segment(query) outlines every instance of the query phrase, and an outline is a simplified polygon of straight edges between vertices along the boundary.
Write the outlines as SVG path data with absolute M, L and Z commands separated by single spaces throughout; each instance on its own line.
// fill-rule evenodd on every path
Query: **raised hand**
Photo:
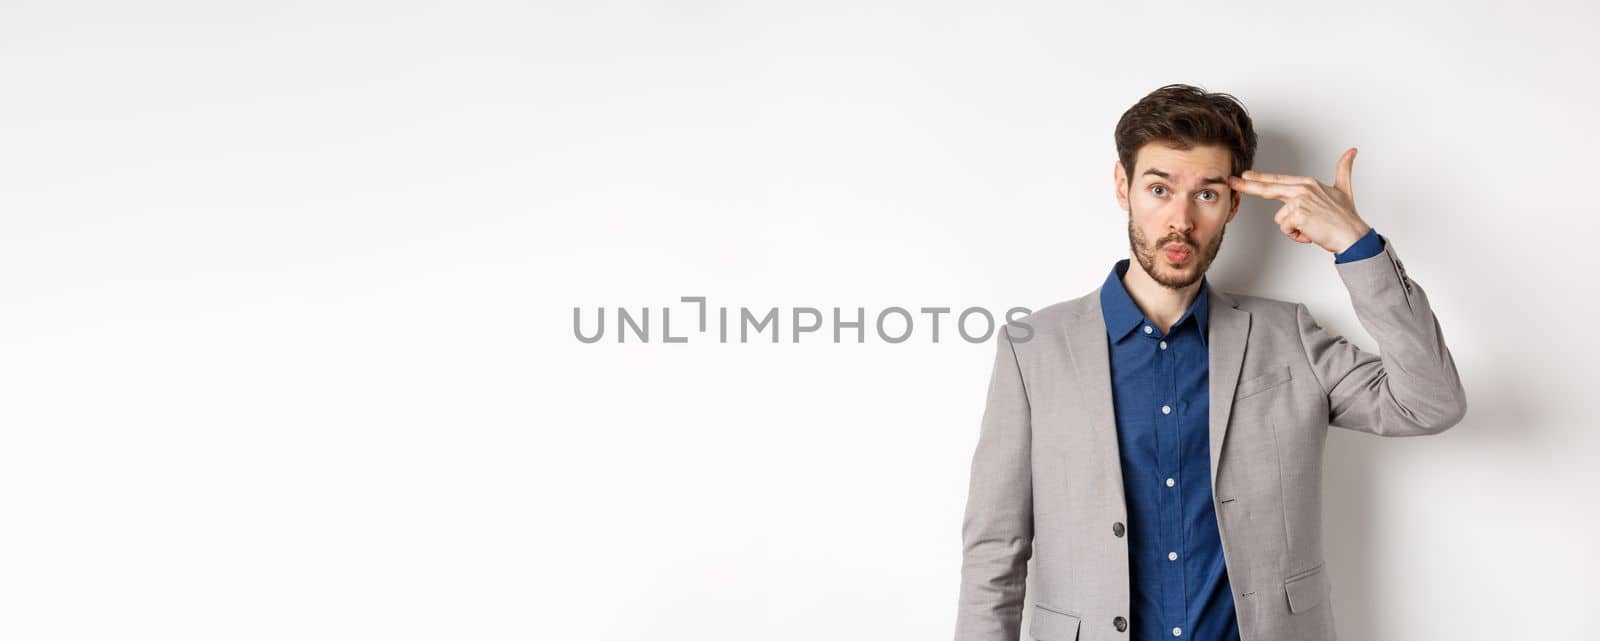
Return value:
M 1273 218 L 1284 235 L 1299 243 L 1314 243 L 1331 253 L 1338 253 L 1350 247 L 1370 229 L 1355 210 L 1351 178 L 1357 149 L 1351 147 L 1338 160 L 1334 185 L 1328 186 L 1310 177 L 1249 171 L 1242 172 L 1242 177 L 1228 177 L 1229 186 L 1239 192 L 1284 202 Z

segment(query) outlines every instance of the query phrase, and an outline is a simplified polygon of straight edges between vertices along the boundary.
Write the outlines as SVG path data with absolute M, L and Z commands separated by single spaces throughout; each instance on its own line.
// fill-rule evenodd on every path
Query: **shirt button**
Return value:
M 1182 635 L 1182 631 L 1180 627 L 1174 627 L 1172 631 L 1173 636 L 1177 637 Z
M 1168 556 L 1169 560 L 1176 560 L 1178 556 L 1176 552 L 1169 552 Z
M 1170 406 L 1166 405 L 1163 405 L 1161 409 L 1162 413 L 1165 414 L 1170 414 L 1171 410 Z
M 1128 621 L 1123 617 L 1119 616 L 1114 618 L 1114 624 L 1115 628 L 1119 631 L 1125 631 L 1128 626 Z
M 1165 350 L 1167 348 L 1167 344 L 1164 340 L 1159 343 L 1159 347 L 1161 350 Z
M 1166 481 L 1166 486 L 1169 487 L 1173 487 L 1175 484 L 1175 480 L 1172 478 L 1167 478 Z
M 1152 327 L 1151 327 L 1147 325 L 1143 327 L 1143 332 L 1146 334 L 1151 334 L 1153 331 Z
M 1114 535 L 1119 538 L 1124 536 L 1125 530 L 1125 525 L 1121 522 L 1115 522 L 1112 528 Z

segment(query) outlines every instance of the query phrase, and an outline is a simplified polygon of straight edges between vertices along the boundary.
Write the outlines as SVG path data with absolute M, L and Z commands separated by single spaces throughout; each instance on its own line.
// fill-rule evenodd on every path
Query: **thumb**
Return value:
M 1354 200 L 1352 180 L 1353 162 L 1358 150 L 1352 147 L 1341 156 L 1337 167 L 1334 186 L 1345 193 L 1348 197 Z

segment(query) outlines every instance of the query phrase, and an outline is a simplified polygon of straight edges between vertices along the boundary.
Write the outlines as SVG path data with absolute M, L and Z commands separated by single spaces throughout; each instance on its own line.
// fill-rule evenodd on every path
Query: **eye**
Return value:
M 1166 189 L 1164 185 L 1156 184 L 1158 185 L 1153 185 L 1150 189 L 1153 194 L 1159 197 L 1162 197 L 1166 195 Z
M 1210 201 L 1214 201 L 1217 197 L 1216 191 L 1208 190 L 1203 190 L 1200 194 L 1205 197 L 1201 199 L 1209 202 Z

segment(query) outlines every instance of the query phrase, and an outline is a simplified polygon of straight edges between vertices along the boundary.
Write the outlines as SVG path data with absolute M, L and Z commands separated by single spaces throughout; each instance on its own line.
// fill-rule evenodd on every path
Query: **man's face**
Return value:
M 1120 162 L 1115 163 L 1118 202 L 1129 215 L 1129 238 L 1131 253 L 1152 279 L 1169 288 L 1180 289 L 1197 282 L 1207 270 L 1220 249 L 1225 227 L 1237 212 L 1240 197 L 1225 184 L 1231 170 L 1231 152 L 1221 145 L 1197 146 L 1187 150 L 1175 149 L 1159 141 L 1147 144 L 1135 154 L 1134 175 L 1130 180 Z

